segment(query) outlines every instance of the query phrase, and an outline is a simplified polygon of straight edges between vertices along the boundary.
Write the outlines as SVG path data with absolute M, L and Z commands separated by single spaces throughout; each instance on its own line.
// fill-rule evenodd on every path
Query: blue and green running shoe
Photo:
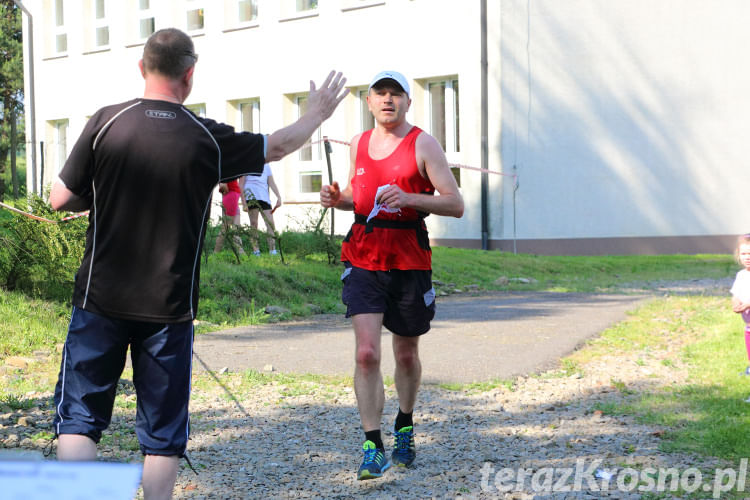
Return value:
M 415 459 L 416 453 L 414 438 L 413 426 L 408 426 L 394 432 L 394 448 L 391 457 L 392 463 L 399 466 L 408 467 L 412 464 Z
M 389 468 L 391 464 L 388 460 L 383 449 L 378 449 L 372 441 L 366 440 L 363 445 L 364 459 L 358 471 L 358 480 L 372 479 L 381 477 L 385 471 Z

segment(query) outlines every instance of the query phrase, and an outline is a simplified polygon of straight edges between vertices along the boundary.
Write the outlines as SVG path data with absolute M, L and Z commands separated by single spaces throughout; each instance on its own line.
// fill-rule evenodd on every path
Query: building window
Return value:
M 430 134 L 436 138 L 446 153 L 460 152 L 459 91 L 459 83 L 457 79 L 448 79 L 446 80 L 429 82 L 427 86 L 429 102 L 427 108 L 429 112 L 428 122 L 430 126 Z M 459 187 L 461 186 L 460 177 L 460 167 L 450 167 Z
M 260 104 L 258 99 L 239 103 L 238 107 L 239 115 L 239 128 L 241 131 L 258 133 L 260 129 Z
M 251 22 L 256 20 L 258 13 L 257 0 L 240 0 L 237 2 L 238 10 L 238 21 L 241 23 Z
M 106 12 L 105 0 L 95 0 L 94 3 L 95 18 L 94 23 L 94 43 L 95 47 L 105 47 L 109 45 L 109 30 Z
M 204 9 L 200 6 L 200 2 L 196 1 L 188 1 L 187 20 L 187 31 L 200 31 L 204 29 Z
M 300 149 L 299 158 L 302 161 L 322 160 L 321 132 L 319 127 L 313 134 L 311 139 L 306 142 L 304 146 Z M 296 97 L 295 103 L 296 102 L 298 113 L 298 118 L 302 116 L 306 113 L 307 109 L 308 97 L 305 95 Z
M 438 141 L 446 152 L 460 152 L 459 106 L 459 90 L 458 79 L 428 83 L 430 132 Z
M 206 117 L 206 107 L 205 103 L 199 103 L 197 104 L 185 105 L 185 107 L 199 117 L 204 118 Z
M 360 123 L 362 131 L 373 129 L 375 125 L 374 118 L 368 107 L 367 98 L 369 91 L 366 89 L 358 91 L 358 97 L 360 104 Z
M 49 139 L 49 143 L 46 148 L 48 155 L 48 164 L 55 175 L 61 171 L 67 158 L 67 143 L 68 119 L 48 122 L 50 132 Z
M 300 192 L 305 193 L 315 193 L 320 192 L 322 185 L 322 177 L 321 172 L 301 172 L 299 178 L 299 186 Z
M 302 12 L 317 9 L 318 5 L 318 0 L 296 0 L 296 12 Z
M 55 52 L 59 54 L 66 53 L 67 51 L 67 34 L 65 29 L 64 12 L 64 0 L 55 0 Z
M 155 19 L 151 9 L 151 4 L 150 0 L 138 0 L 138 29 L 139 39 L 144 40 L 149 38 L 155 31 Z

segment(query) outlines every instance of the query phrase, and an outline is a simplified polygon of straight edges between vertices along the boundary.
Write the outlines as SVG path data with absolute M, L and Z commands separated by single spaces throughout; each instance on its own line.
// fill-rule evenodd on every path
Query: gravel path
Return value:
M 675 467 L 680 471 L 696 466 L 696 457 L 659 451 L 661 428 L 637 424 L 632 418 L 603 415 L 595 405 L 621 402 L 642 390 L 685 382 L 687 372 L 680 359 L 681 339 L 675 336 L 665 351 L 600 357 L 582 367 L 582 373 L 566 376 L 556 369 L 534 377 L 519 376 L 511 388 L 451 391 L 432 384 L 423 386 L 415 415 L 417 439 L 417 466 L 412 469 L 391 469 L 380 480 L 356 481 L 355 472 L 361 458 L 361 437 L 354 394 L 346 384 L 327 384 L 277 381 L 254 388 L 247 395 L 239 374 L 219 375 L 223 387 L 203 374 L 191 403 L 192 431 L 188 454 L 199 475 L 183 465 L 178 477 L 175 499 L 309 498 L 479 498 L 642 498 L 642 493 L 623 491 L 629 483 L 618 488 L 616 481 L 626 480 L 629 471 Z M 50 394 L 31 394 L 47 407 L 13 411 L 0 407 L 0 447 L 39 451 L 48 442 L 32 437 L 51 423 Z M 100 449 L 103 460 L 140 460 L 138 451 L 128 430 L 133 426 L 134 410 L 122 407 L 134 399 L 126 382 L 121 406 L 116 411 L 111 430 L 112 440 Z M 390 427 L 397 408 L 394 386 L 386 387 L 385 443 L 391 443 Z M 682 292 L 726 293 L 723 285 L 697 283 Z M 562 478 L 567 468 L 579 466 L 579 477 Z M 701 468 L 713 469 L 723 465 L 701 459 Z M 607 472 L 616 474 L 604 492 Z M 505 478 L 503 468 L 509 468 L 514 480 Z M 548 491 L 560 486 L 571 491 Z M 506 484 L 514 491 L 500 492 Z

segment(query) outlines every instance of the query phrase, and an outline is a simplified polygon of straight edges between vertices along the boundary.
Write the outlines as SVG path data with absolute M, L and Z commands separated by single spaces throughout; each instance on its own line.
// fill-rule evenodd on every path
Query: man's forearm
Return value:
M 301 117 L 296 122 L 273 133 L 268 137 L 267 148 L 266 162 L 277 161 L 303 146 L 321 124 L 322 119 L 310 113 L 307 113 Z
M 442 216 L 450 216 L 458 218 L 462 217 L 464 209 L 464 205 L 462 197 L 451 193 L 432 195 L 428 195 L 421 193 L 412 193 L 410 207 L 416 210 Z

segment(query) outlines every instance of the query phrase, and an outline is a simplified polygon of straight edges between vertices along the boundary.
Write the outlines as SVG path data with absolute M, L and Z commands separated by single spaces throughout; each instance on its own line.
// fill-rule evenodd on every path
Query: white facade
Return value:
M 732 236 L 750 229 L 748 187 L 741 170 L 750 104 L 742 91 L 750 86 L 750 71 L 743 67 L 743 51 L 749 44 L 750 3 L 740 0 L 708 2 L 701 0 L 487 0 L 488 95 L 484 105 L 481 96 L 481 1 L 413 0 L 42 0 L 23 4 L 33 15 L 36 141 L 44 141 L 45 184 L 50 182 L 90 115 L 101 106 L 140 96 L 144 87 L 137 65 L 148 30 L 176 26 L 192 35 L 199 55 L 193 91 L 185 105 L 207 116 L 246 129 L 269 133 L 294 121 L 311 79 L 319 83 L 332 68 L 344 72 L 352 92 L 314 138 L 347 141 L 367 124 L 359 94 L 378 70 L 393 69 L 405 73 L 413 88 L 409 121 L 436 135 L 443 135 L 449 162 L 474 167 L 482 166 L 482 112 L 488 115 L 488 200 L 488 247 L 547 253 L 632 253 L 724 251 L 732 248 Z M 329 182 L 322 144 L 310 150 L 294 154 L 271 166 L 286 205 L 275 213 L 280 229 L 317 222 L 317 182 Z M 428 217 L 429 234 L 437 243 L 477 247 L 482 237 L 481 173 L 461 168 L 460 183 L 466 204 L 465 218 Z M 344 185 L 349 170 L 347 147 L 333 142 L 333 177 Z M 335 232 L 345 234 L 352 217 L 337 211 Z

